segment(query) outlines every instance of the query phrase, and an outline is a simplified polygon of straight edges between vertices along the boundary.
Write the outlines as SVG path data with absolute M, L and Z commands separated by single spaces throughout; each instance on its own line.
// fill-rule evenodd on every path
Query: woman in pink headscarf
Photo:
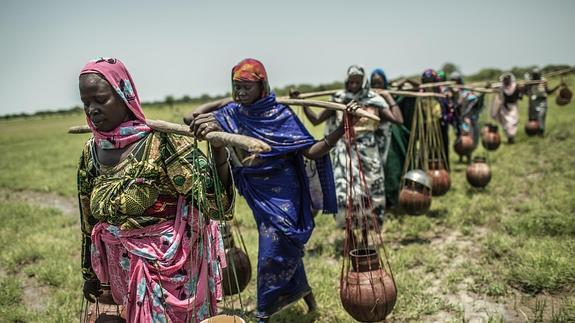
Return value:
M 102 294 L 101 285 L 109 286 L 114 302 L 125 307 L 123 315 L 128 322 L 178 322 L 199 321 L 216 313 L 216 300 L 221 297 L 220 272 L 225 260 L 220 243 L 217 223 L 210 219 L 221 219 L 230 215 L 233 204 L 233 191 L 225 147 L 211 145 L 211 160 L 200 151 L 188 137 L 154 131 L 148 127 L 133 80 L 121 61 L 101 58 L 85 65 L 79 77 L 80 93 L 89 126 L 93 135 L 83 149 L 78 170 L 78 183 L 82 236 L 82 265 L 84 281 L 83 293 L 86 299 L 93 302 Z

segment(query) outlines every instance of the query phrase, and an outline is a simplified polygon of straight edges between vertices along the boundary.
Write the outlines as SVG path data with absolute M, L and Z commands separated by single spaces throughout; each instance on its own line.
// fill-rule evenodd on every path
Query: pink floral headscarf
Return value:
M 96 144 L 103 149 L 116 149 L 123 148 L 136 141 L 146 136 L 152 130 L 146 124 L 145 116 L 141 107 L 137 91 L 131 76 L 125 66 L 120 60 L 113 58 L 103 58 L 101 57 L 86 64 L 81 71 L 80 75 L 94 73 L 103 76 L 121 98 L 129 109 L 137 119 L 128 121 L 121 124 L 115 129 L 108 132 L 98 131 L 87 116 L 87 122 L 92 131 Z

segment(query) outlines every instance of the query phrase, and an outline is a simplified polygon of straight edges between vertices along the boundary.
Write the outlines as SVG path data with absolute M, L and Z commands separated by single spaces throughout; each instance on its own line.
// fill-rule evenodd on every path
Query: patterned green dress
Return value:
M 385 209 L 385 183 L 384 166 L 390 138 L 390 122 L 383 120 L 379 122 L 363 117 L 354 126 L 356 136 L 355 143 L 358 152 L 352 151 L 352 174 L 354 175 L 353 186 L 354 201 L 359 204 L 353 207 L 365 208 L 361 204 L 371 203 L 373 213 L 381 224 L 383 221 Z M 331 155 L 333 163 L 338 209 L 336 219 L 339 226 L 343 227 L 347 207 L 348 185 L 348 156 L 344 137 L 336 143 Z M 337 92 L 332 98 L 334 102 L 346 104 L 353 99 L 367 107 L 367 111 L 378 116 L 382 116 L 382 112 L 389 108 L 385 100 L 365 86 L 359 93 L 354 95 L 346 91 Z M 342 120 L 343 113 L 339 112 L 327 120 L 325 132 L 331 132 Z M 357 161 L 358 157 L 361 162 L 361 166 L 367 186 L 367 191 L 363 186 L 359 177 L 359 171 L 360 167 Z
M 174 301 L 167 310 L 172 321 L 189 311 L 184 304 L 180 306 L 177 301 L 192 298 L 203 283 L 197 280 L 205 280 L 203 286 L 208 289 L 206 298 L 198 301 L 196 315 L 207 316 L 215 310 L 216 298 L 221 296 L 218 290 L 220 252 L 218 239 L 205 239 L 213 234 L 218 235 L 217 224 L 209 219 L 230 219 L 233 211 L 233 196 L 229 196 L 215 174 L 215 169 L 204 154 L 197 148 L 189 137 L 152 131 L 146 138 L 136 143 L 130 155 L 115 166 L 104 166 L 97 161 L 94 140 L 87 141 L 81 156 L 77 174 L 82 236 L 82 270 L 84 279 L 97 279 L 111 285 L 114 299 L 118 304 L 130 305 L 132 294 L 130 280 L 136 264 L 150 265 L 146 272 L 152 273 L 159 266 L 168 266 L 170 271 L 163 271 L 157 276 Z M 94 240 L 97 229 L 103 227 L 106 234 L 112 233 L 116 242 L 102 247 Z M 184 223 L 186 227 L 180 244 L 174 240 L 173 225 Z M 207 275 L 196 266 L 208 264 Z M 176 257 L 171 256 L 173 248 L 177 248 Z M 151 281 L 150 290 L 159 283 Z M 140 241 L 149 241 L 150 245 L 142 245 Z M 173 270 L 177 266 L 181 266 L 181 270 Z M 102 281 L 102 277 L 106 277 L 107 281 Z M 174 296 L 170 292 L 173 286 Z M 159 233 L 155 228 L 162 228 Z M 190 287 L 191 282 L 197 283 Z

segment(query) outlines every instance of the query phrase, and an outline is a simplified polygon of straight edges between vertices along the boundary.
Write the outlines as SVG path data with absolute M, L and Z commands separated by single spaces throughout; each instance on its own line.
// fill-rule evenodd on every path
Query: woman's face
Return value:
M 505 76 L 503 79 L 503 84 L 507 86 L 511 84 L 511 77 L 509 76 Z
M 378 74 L 373 74 L 371 78 L 371 88 L 375 88 L 384 89 L 385 87 L 384 79 Z
M 262 83 L 258 81 L 233 81 L 234 100 L 238 103 L 242 105 L 250 105 L 262 98 L 261 97 L 263 89 Z
M 101 76 L 97 74 L 82 74 L 79 79 L 79 84 L 81 100 L 84 104 L 84 110 L 87 116 L 97 130 L 105 132 L 115 130 L 120 124 L 133 118 L 131 111 L 127 107 L 122 99 L 116 93 L 108 82 Z
M 362 89 L 363 77 L 362 75 L 353 75 L 348 78 L 347 85 L 347 90 L 353 94 L 357 93 Z

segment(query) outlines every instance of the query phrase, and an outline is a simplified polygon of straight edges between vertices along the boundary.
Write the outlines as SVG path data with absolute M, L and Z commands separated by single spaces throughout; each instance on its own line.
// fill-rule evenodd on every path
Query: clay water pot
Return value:
M 431 160 L 429 163 L 429 169 L 427 173 L 432 179 L 432 196 L 441 196 L 445 194 L 449 191 L 451 184 L 449 172 L 445 169 L 445 163 L 441 160 Z
M 491 173 L 489 165 L 486 162 L 485 158 L 481 157 L 475 157 L 472 164 L 467 167 L 466 174 L 467 180 L 472 187 L 478 188 L 482 188 L 486 186 L 490 182 L 491 178 Z
M 501 142 L 501 138 L 498 132 L 498 127 L 497 125 L 489 124 L 486 129 L 487 131 L 483 133 L 482 138 L 482 144 L 484 148 L 491 151 L 495 150 L 500 146 Z
M 247 287 L 251 279 L 251 264 L 248 255 L 241 249 L 236 247 L 232 247 L 225 250 L 226 259 L 228 267 L 222 269 L 222 286 L 224 295 L 228 296 L 240 293 Z
M 376 322 L 383 321 L 391 312 L 395 304 L 397 296 L 396 286 L 391 276 L 382 269 L 380 265 L 379 257 L 376 250 L 371 248 L 351 250 L 349 255 L 352 266 L 351 270 L 342 279 L 341 283 L 340 298 L 344 308 L 355 320 L 363 322 Z
M 414 170 L 407 172 L 404 176 L 405 183 L 400 192 L 399 197 L 399 204 L 405 211 L 407 213 L 411 215 L 419 215 L 423 214 L 429 210 L 431 204 L 432 196 L 431 192 L 432 190 L 432 180 L 423 170 Z
M 235 242 L 233 237 L 231 225 L 225 221 L 220 227 L 224 244 L 227 266 L 228 267 L 222 269 L 222 286 L 224 295 L 228 296 L 240 293 L 247 287 L 251 278 L 251 263 L 248 256 L 245 251 L 235 246 Z
M 573 95 L 572 91 L 565 86 L 563 86 L 559 91 L 559 93 L 556 98 L 556 104 L 560 106 L 563 106 L 569 104 L 571 100 Z
M 455 143 L 454 145 L 454 149 L 457 154 L 461 156 L 466 156 L 471 154 L 474 148 L 474 142 L 472 137 L 470 133 L 462 133 L 462 134 Z
M 536 135 L 539 131 L 539 122 L 536 120 L 530 120 L 526 123 L 525 127 L 525 131 L 528 136 L 532 136 Z

